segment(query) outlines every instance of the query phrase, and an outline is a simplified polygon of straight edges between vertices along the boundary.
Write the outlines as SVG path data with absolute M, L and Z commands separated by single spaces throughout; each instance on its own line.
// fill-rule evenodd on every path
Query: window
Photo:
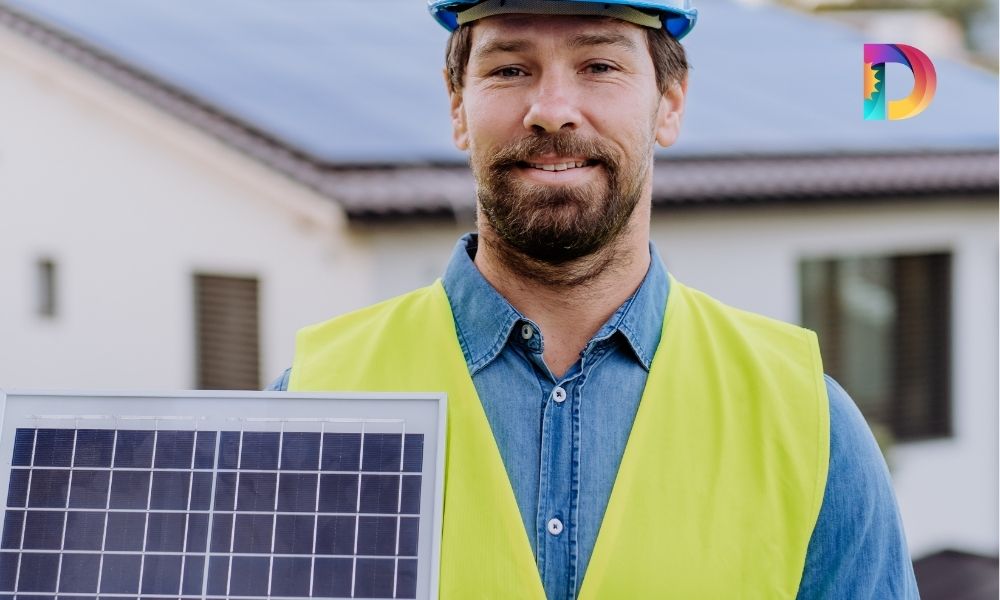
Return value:
M 240 389 L 253 390 L 260 389 L 259 358 L 258 279 L 197 274 L 194 281 L 195 289 L 197 341 L 197 388 L 202 389 Z
M 46 258 L 38 260 L 36 264 L 36 298 L 37 314 L 42 317 L 49 318 L 55 317 L 57 313 L 56 278 L 57 273 L 56 264 L 52 259 Z
M 950 336 L 951 256 L 945 253 L 914 255 L 854 257 L 803 261 L 800 265 L 802 323 L 818 333 L 825 371 L 839 381 L 853 398 L 870 423 L 886 426 L 897 440 L 911 440 L 950 435 Z

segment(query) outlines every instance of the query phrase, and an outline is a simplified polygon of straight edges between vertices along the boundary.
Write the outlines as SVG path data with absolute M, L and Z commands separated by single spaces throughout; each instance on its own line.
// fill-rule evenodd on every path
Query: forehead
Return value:
M 607 17 L 583 16 L 510 14 L 493 16 L 476 21 L 472 30 L 472 59 L 497 50 L 515 51 L 550 50 L 562 48 L 574 48 L 599 45 L 609 45 L 636 52 L 644 52 L 646 48 L 646 36 L 642 27 L 631 23 Z

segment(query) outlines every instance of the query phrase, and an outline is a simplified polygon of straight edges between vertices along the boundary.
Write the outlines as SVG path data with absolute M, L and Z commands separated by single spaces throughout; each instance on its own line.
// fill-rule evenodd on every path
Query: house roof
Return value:
M 97 0 L 0 0 L 0 20 L 271 166 L 341 202 L 353 217 L 451 214 L 471 207 L 475 191 L 462 154 L 453 149 L 440 69 L 446 34 L 426 15 L 422 0 L 380 0 L 377 14 L 366 0 L 330 2 L 301 0 L 293 4 L 256 0 L 212 0 L 194 5 L 167 1 Z M 860 114 L 861 36 L 838 25 L 778 8 L 751 8 L 717 0 L 701 0 L 699 27 L 684 41 L 693 67 L 683 133 L 677 145 L 659 154 L 654 197 L 658 204 L 880 195 L 994 191 L 997 187 L 997 78 L 990 73 L 947 61 L 936 61 L 939 83 L 934 103 L 916 118 L 898 122 L 863 121 Z

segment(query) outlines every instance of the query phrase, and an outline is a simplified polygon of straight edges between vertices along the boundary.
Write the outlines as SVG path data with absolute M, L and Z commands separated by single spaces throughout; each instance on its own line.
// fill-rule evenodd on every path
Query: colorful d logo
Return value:
M 864 44 L 864 120 L 897 120 L 910 118 L 920 113 L 930 104 L 936 89 L 936 73 L 933 64 L 923 52 L 912 46 L 901 44 Z M 914 78 L 914 84 L 911 92 L 905 99 L 888 101 L 888 113 L 886 109 L 885 63 L 896 63 L 903 64 L 911 70 Z

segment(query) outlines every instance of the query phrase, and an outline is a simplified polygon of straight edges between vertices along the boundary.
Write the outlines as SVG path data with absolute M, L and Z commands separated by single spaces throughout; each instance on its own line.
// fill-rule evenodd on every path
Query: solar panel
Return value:
M 335 598 L 436 598 L 443 465 L 444 395 L 371 395 L 204 392 L 165 394 L 53 394 L 24 392 L 5 395 L 0 442 L 5 513 L 0 544 L 0 600 Z

